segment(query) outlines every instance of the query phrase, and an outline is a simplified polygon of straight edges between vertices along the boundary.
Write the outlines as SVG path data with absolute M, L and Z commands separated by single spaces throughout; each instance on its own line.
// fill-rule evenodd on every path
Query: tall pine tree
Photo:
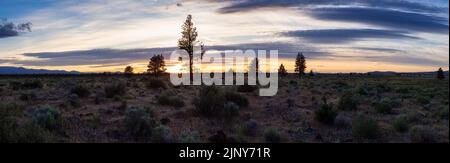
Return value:
M 189 57 L 189 67 L 190 79 L 191 85 L 193 82 L 193 67 L 194 55 L 193 57 L 194 52 L 194 48 L 198 34 L 197 35 L 196 27 L 194 27 L 194 25 L 192 21 L 192 16 L 190 15 L 188 15 L 186 19 L 186 20 L 182 26 L 182 33 L 181 31 L 182 36 L 178 41 L 178 47 L 183 50 L 184 50 L 188 53 Z
M 295 72 L 297 72 L 299 77 L 301 77 L 305 75 L 305 71 L 307 67 L 306 66 L 306 61 L 304 55 L 300 52 L 299 52 L 296 58 L 295 67 Z

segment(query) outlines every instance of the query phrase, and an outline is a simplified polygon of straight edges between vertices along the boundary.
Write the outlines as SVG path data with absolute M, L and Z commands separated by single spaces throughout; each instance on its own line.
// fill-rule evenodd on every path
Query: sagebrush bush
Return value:
M 169 93 L 166 92 L 162 94 L 161 95 L 156 97 L 157 99 L 157 103 L 161 105 L 173 106 L 174 107 L 183 107 L 185 105 L 184 101 L 179 97 L 175 95 L 177 94 Z
M 356 97 L 349 93 L 345 93 L 339 100 L 338 105 L 338 109 L 341 110 L 357 110 L 358 106 L 358 102 L 356 98 Z
M 131 107 L 126 110 L 125 114 L 124 123 L 125 128 L 128 134 L 132 136 L 136 139 L 142 139 L 149 138 L 150 137 L 152 133 L 152 129 L 156 126 L 156 122 L 154 113 L 148 109 L 147 109 L 140 107 Z
M 229 91 L 228 91 L 224 93 L 225 98 L 228 102 L 229 101 L 233 102 L 241 107 L 247 107 L 249 104 L 249 102 L 246 96 L 242 95 L 241 94 Z
M 28 123 L 24 125 L 17 128 L 14 134 L 14 142 L 19 143 L 52 143 L 56 142 L 56 137 L 51 132 L 44 128 L 36 124 L 30 123 Z
M 410 134 L 411 136 L 411 141 L 414 143 L 436 143 L 437 141 L 437 136 L 438 138 L 436 131 L 431 128 L 427 126 L 414 126 L 411 130 Z
M 158 125 L 160 126 L 154 128 L 152 132 L 152 136 L 151 138 L 153 142 L 158 143 L 170 143 L 174 141 L 173 138 L 172 130 L 167 126 L 162 125 Z
M 197 112 L 200 114 L 208 116 L 218 116 L 223 108 L 224 107 L 225 99 L 221 91 L 217 87 L 213 86 L 205 86 L 199 89 L 199 96 L 194 102 L 195 107 Z
M 114 83 L 108 84 L 104 87 L 104 91 L 107 98 L 113 98 L 118 96 L 122 96 L 126 94 L 126 84 L 123 82 L 116 82 Z
M 277 132 L 279 131 L 273 128 L 270 128 L 268 129 L 264 132 L 264 137 L 266 141 L 266 142 L 271 143 L 277 143 L 281 142 L 281 136 L 279 132 Z
M 374 139 L 380 136 L 378 122 L 367 116 L 359 115 L 353 120 L 352 125 L 352 130 L 353 136 L 359 138 Z
M 430 103 L 430 99 L 428 97 L 422 96 L 417 96 L 416 98 L 416 102 L 420 104 L 425 105 Z
M 43 88 L 43 85 L 41 81 L 39 80 L 31 80 L 33 81 L 27 80 L 29 81 L 25 81 L 21 86 L 21 89 L 39 89 Z
M 73 107 L 77 108 L 81 106 L 81 102 L 79 96 L 76 94 L 70 94 L 67 99 L 68 103 Z
M 89 97 L 91 93 L 89 89 L 90 88 L 85 87 L 87 86 L 82 85 L 78 85 L 74 87 L 70 90 L 71 95 L 72 94 L 74 94 L 78 95 L 78 97 L 82 98 Z
M 53 130 L 57 128 L 61 121 L 61 116 L 62 118 L 61 112 L 56 108 L 47 105 L 36 108 L 32 113 L 32 120 L 33 122 L 41 127 L 51 130 Z
M 396 118 L 393 122 L 392 124 L 395 130 L 399 132 L 404 132 L 408 131 L 410 126 L 408 117 L 404 115 L 401 115 L 397 117 Z
M 242 129 L 242 131 L 245 135 L 250 136 L 255 136 L 257 133 L 259 126 L 258 122 L 254 119 L 251 119 L 247 121 L 243 124 Z
M 393 108 L 399 107 L 401 105 L 399 101 L 395 100 L 385 99 L 379 102 L 376 102 L 373 104 L 375 108 L 375 109 L 378 113 L 387 114 L 391 113 Z
M 20 100 L 25 101 L 33 101 L 37 99 L 37 95 L 33 92 L 29 92 L 27 93 L 22 93 L 19 98 Z
M 315 114 L 315 119 L 319 121 L 320 122 L 327 124 L 333 124 L 335 119 L 337 115 L 337 114 L 333 109 L 333 107 L 329 104 L 323 104 L 321 107 L 314 112 Z
M 166 83 L 162 80 L 158 79 L 152 79 L 154 78 L 150 79 L 149 80 L 146 85 L 147 88 L 152 89 L 161 88 L 165 88 L 163 89 L 167 88 L 167 87 Z
M 222 113 L 223 111 L 223 118 L 231 119 L 238 116 L 239 114 L 240 107 L 236 103 L 229 101 L 227 102 L 225 102 L 223 108 Z
M 180 137 L 179 140 L 180 143 L 201 143 L 200 137 L 198 133 L 199 132 L 193 131 L 189 132 L 183 132 Z
M 10 104 L 8 104 L 0 103 L 0 143 L 8 143 L 13 142 L 14 138 L 14 129 L 18 127 L 17 126 L 15 116 L 16 114 L 13 109 L 16 109 Z

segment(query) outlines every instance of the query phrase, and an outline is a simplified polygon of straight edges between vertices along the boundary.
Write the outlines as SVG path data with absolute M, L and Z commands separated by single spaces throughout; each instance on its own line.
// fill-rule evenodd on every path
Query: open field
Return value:
M 413 142 L 449 142 L 449 122 L 448 79 L 392 77 L 345 76 L 332 75 L 301 78 L 289 77 L 280 78 L 278 94 L 272 97 L 261 97 L 257 95 L 257 89 L 249 86 L 220 86 L 216 87 L 194 86 L 172 86 L 167 79 L 162 77 L 155 79 L 151 76 L 138 75 L 134 76 L 33 76 L 24 77 L 0 76 L 0 142 L 162 142 L 282 142 L 295 143 L 300 142 L 313 143 L 390 142 L 408 143 Z

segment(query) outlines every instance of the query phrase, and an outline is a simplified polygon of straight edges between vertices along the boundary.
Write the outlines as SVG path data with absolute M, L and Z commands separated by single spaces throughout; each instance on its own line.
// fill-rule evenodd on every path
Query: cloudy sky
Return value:
M 168 53 L 176 48 L 182 24 L 188 14 L 192 14 L 199 33 L 199 39 L 210 49 L 222 50 L 229 49 L 279 49 L 281 63 L 287 65 L 288 70 L 292 70 L 295 56 L 300 50 L 307 58 L 308 68 L 318 72 L 342 72 L 397 71 L 407 72 L 418 71 L 433 71 L 440 67 L 449 69 L 449 25 L 448 0 L 322 0 L 32 0 L 0 0 L 0 66 L 18 66 L 32 68 L 75 70 L 87 72 L 120 71 L 127 65 L 132 65 L 139 71 L 144 71 L 148 58 L 157 53 Z M 32 22 L 31 33 L 20 24 Z

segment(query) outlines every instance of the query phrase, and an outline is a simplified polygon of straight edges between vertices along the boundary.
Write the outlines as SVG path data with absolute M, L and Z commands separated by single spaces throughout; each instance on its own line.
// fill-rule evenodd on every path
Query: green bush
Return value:
M 42 106 L 36 109 L 32 112 L 32 120 L 33 122 L 41 127 L 51 130 L 53 130 L 57 128 L 61 121 L 61 112 L 57 109 L 47 105 L 43 106 Z
M 195 107 L 197 112 L 200 114 L 208 116 L 218 116 L 222 110 L 224 106 L 225 100 L 222 93 L 221 92 L 217 87 L 213 86 L 207 86 L 200 88 L 199 95 L 199 96 L 194 102 Z
M 76 94 L 71 94 L 67 99 L 68 103 L 73 107 L 77 108 L 81 106 L 81 102 L 79 96 Z
M 231 119 L 238 116 L 239 115 L 239 111 L 240 109 L 239 105 L 238 105 L 233 102 L 225 102 L 223 109 L 223 117 L 229 119 Z
M 399 107 L 402 104 L 399 101 L 395 100 L 388 100 L 386 99 L 381 101 L 373 104 L 375 108 L 378 113 L 387 114 L 391 113 L 393 108 Z
M 34 80 L 32 81 L 26 81 L 21 85 L 21 89 L 39 89 L 43 88 L 43 85 L 41 81 L 39 80 Z
M 162 125 L 159 126 L 153 129 L 152 133 L 152 137 L 151 137 L 153 142 L 160 143 L 169 143 L 173 142 L 173 136 L 172 131 L 169 127 Z
M 33 101 L 37 99 L 37 97 L 35 93 L 34 92 L 31 92 L 27 93 L 22 93 L 19 98 L 20 100 L 25 101 Z
M 430 103 L 430 99 L 424 96 L 417 96 L 416 99 L 417 103 L 424 105 L 429 104 Z
M 259 127 L 258 123 L 255 119 L 251 119 L 247 121 L 243 124 L 242 129 L 242 131 L 245 135 L 250 136 L 255 136 L 257 133 Z
M 123 82 L 117 82 L 115 83 L 109 84 L 105 86 L 104 91 L 107 98 L 113 98 L 118 96 L 122 96 L 126 94 L 126 84 Z
M 124 123 L 125 128 L 128 134 L 132 136 L 136 139 L 142 139 L 149 138 L 150 137 L 152 133 L 152 129 L 155 127 L 156 123 L 155 117 L 153 113 L 150 110 L 139 107 L 131 107 L 126 110 L 125 114 Z
M 368 117 L 360 115 L 353 120 L 352 124 L 352 128 L 353 136 L 359 138 L 374 139 L 378 137 L 379 135 L 379 127 L 377 122 L 369 117 Z
M 157 79 L 150 79 L 146 85 L 147 88 L 151 89 L 164 88 L 164 89 L 168 87 L 167 86 L 165 82 L 161 80 Z
M 38 125 L 30 123 L 28 123 L 20 127 L 15 131 L 14 138 L 16 143 L 52 143 L 56 142 L 56 137 L 49 131 L 44 128 L 43 128 Z
M 249 105 L 249 101 L 248 100 L 246 96 L 245 98 L 245 96 L 238 93 L 232 92 L 228 92 L 230 91 L 226 92 L 225 93 L 224 95 L 226 100 L 229 101 L 233 102 L 241 107 L 247 107 Z
M 338 105 L 338 109 L 341 110 L 357 110 L 358 105 L 358 101 L 356 99 L 352 94 L 348 93 L 346 94 L 344 94 L 340 99 Z
M 198 133 L 198 132 L 193 131 L 191 132 L 183 132 L 180 137 L 180 143 L 201 143 L 199 134 Z
M 319 109 L 315 111 L 315 119 L 319 121 L 320 122 L 327 124 L 333 124 L 335 119 L 337 115 L 337 113 L 333 110 L 332 106 L 328 104 L 324 104 Z
M 436 131 L 431 128 L 427 126 L 414 126 L 411 130 L 410 134 L 411 136 L 411 141 L 414 143 L 436 143 L 437 141 L 437 136 L 438 138 Z
M 410 126 L 408 117 L 404 115 L 401 115 L 397 117 L 393 122 L 393 124 L 392 124 L 396 131 L 400 132 L 404 132 L 408 131 Z
M 270 128 L 266 130 L 264 134 L 264 139 L 265 137 L 266 142 L 271 143 L 277 143 L 281 142 L 281 136 L 279 132 L 275 129 L 274 128 Z
M 157 103 L 161 105 L 164 105 L 176 107 L 183 107 L 185 105 L 184 101 L 174 94 L 166 93 L 161 94 L 163 95 L 157 96 Z
M 74 87 L 70 90 L 71 95 L 72 94 L 74 94 L 78 95 L 78 97 L 82 98 L 89 97 L 91 93 L 89 89 L 83 85 L 78 85 Z
M 8 104 L 0 103 L 0 143 L 8 143 L 13 142 L 14 136 L 14 129 L 17 128 L 16 120 L 15 117 L 17 113 L 15 112 L 15 108 L 12 104 Z

